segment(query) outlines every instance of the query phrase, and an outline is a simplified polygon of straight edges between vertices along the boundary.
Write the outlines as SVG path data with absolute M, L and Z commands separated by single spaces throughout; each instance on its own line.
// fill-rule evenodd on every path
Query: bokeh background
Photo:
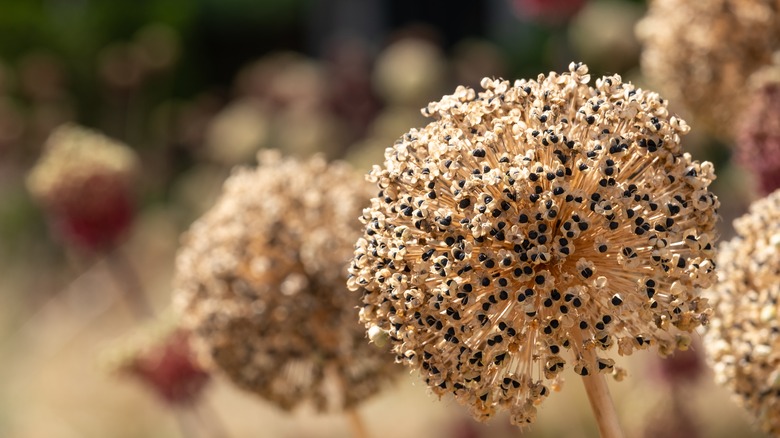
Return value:
M 104 350 L 138 326 L 103 258 L 64 245 L 48 227 L 45 217 L 26 190 L 24 180 L 52 129 L 65 122 L 78 122 L 127 143 L 141 155 L 143 170 L 137 189 L 139 212 L 121 251 L 137 271 L 144 292 L 158 313 L 169 308 L 173 263 L 181 232 L 210 206 L 232 166 L 253 163 L 256 151 L 271 147 L 302 158 L 316 153 L 347 160 L 363 172 L 382 159 L 384 149 L 408 129 L 426 123 L 418 109 L 461 84 L 477 87 L 482 76 L 514 79 L 565 68 L 572 59 L 588 63 L 594 75 L 617 73 L 644 86 L 634 26 L 648 6 L 641 0 L 544 1 L 520 0 L 139 0 L 131 2 L 88 0 L 4 0 L 0 6 L 0 437 L 60 438 L 218 436 L 217 431 L 192 427 L 196 415 L 218 422 L 230 437 L 349 437 L 348 421 L 338 415 L 317 416 L 305 409 L 290 415 L 216 377 L 196 406 L 185 409 L 170 408 L 135 380 L 112 375 L 101 360 Z M 617 408 L 629 436 L 750 437 L 750 421 L 713 380 L 696 354 L 663 364 L 652 352 L 639 352 L 624 362 L 630 377 L 613 387 Z M 502 415 L 485 425 L 473 423 L 465 410 L 449 399 L 437 400 L 414 375 L 405 376 L 359 409 L 373 437 L 589 437 L 598 436 L 581 384 L 574 375 L 540 409 L 538 423 L 522 433 Z M 729 238 L 731 221 L 755 196 L 750 175 L 730 162 L 730 145 L 701 133 L 694 127 L 684 144 L 696 159 L 714 161 L 719 177 L 712 188 L 722 201 L 722 237 Z

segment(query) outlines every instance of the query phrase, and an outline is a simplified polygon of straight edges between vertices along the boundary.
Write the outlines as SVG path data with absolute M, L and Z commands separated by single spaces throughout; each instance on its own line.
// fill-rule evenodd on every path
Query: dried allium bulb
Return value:
M 767 197 L 755 202 L 748 213 L 734 222 L 737 237 L 720 245 L 718 258 L 719 270 L 719 283 L 707 293 L 713 308 L 713 316 L 703 339 L 706 352 L 715 372 L 716 382 L 731 390 L 740 404 L 758 418 L 758 423 L 763 430 L 774 435 L 780 434 L 780 350 L 780 320 L 778 316 L 778 303 L 780 299 L 780 191 L 776 191 Z
M 189 345 L 190 333 L 165 321 L 155 323 L 134 334 L 127 339 L 122 340 L 104 354 L 106 365 L 114 372 L 135 377 L 156 393 L 162 399 L 172 405 L 188 404 L 196 401 L 209 379 L 209 375 L 197 363 Z
M 738 128 L 737 139 L 737 158 L 740 163 L 754 174 L 757 180 L 760 192 L 765 195 L 772 192 L 780 187 L 780 65 L 774 65 L 758 71 L 751 78 L 750 100 Z
M 370 187 L 341 163 L 328 164 L 320 157 L 300 162 L 268 152 L 262 154 L 259 169 L 237 169 L 226 182 L 221 196 L 216 205 L 192 226 L 177 257 L 175 303 L 182 315 L 184 324 L 192 329 L 198 339 L 196 344 L 206 361 L 223 372 L 238 386 L 256 393 L 287 410 L 308 400 L 321 410 L 351 407 L 377 391 L 393 368 L 392 355 L 369 343 L 356 315 L 359 298 L 346 289 L 346 266 L 360 232 L 357 216 L 370 197 Z
M 637 33 L 644 46 L 642 57 L 642 68 L 647 78 L 656 83 L 676 102 L 683 103 L 696 117 L 694 121 L 714 133 L 731 138 L 734 134 L 734 118 L 738 118 L 748 101 L 748 96 L 745 92 L 745 82 L 754 71 L 770 62 L 773 51 L 777 50 L 780 39 L 780 3 L 776 0 L 656 0 L 650 3 L 647 15 L 637 26 Z
M 134 212 L 133 186 L 140 162 L 134 151 L 123 144 L 98 133 L 75 125 L 67 124 L 56 129 L 46 142 L 42 156 L 28 176 L 27 185 L 32 195 L 44 206 L 55 229 L 64 240 L 90 250 L 98 250 L 115 244 L 131 224 Z
M 385 167 L 375 166 L 368 178 L 381 189 L 363 214 L 365 234 L 357 243 L 349 284 L 354 290 L 365 288 L 361 320 L 387 333 L 399 360 L 419 370 L 435 394 L 452 393 L 482 421 L 501 407 L 509 408 L 513 424 L 532 423 L 536 406 L 549 394 L 551 385 L 566 366 L 581 375 L 620 372 L 603 352 L 615 344 L 621 356 L 655 345 L 663 356 L 690 343 L 688 332 L 700 325 L 707 312 L 706 301 L 699 298 L 696 289 L 709 286 L 715 279 L 712 244 L 718 200 L 707 188 L 715 177 L 711 163 L 697 163 L 680 150 L 680 136 L 689 130 L 685 122 L 668 114 L 665 101 L 614 76 L 600 78 L 592 88 L 586 65 L 570 64 L 570 72 L 514 82 L 483 79 L 483 93 L 462 87 L 422 111 L 436 120 L 420 130 L 413 129 L 386 151 Z

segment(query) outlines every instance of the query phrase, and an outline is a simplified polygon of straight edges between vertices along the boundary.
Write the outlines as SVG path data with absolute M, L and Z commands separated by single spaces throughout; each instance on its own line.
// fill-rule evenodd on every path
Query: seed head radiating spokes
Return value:
M 358 319 L 359 298 L 346 289 L 346 269 L 355 240 L 360 233 L 357 217 L 361 208 L 368 202 L 370 186 L 343 163 L 328 163 L 321 157 L 300 161 L 280 158 L 275 152 L 260 154 L 260 166 L 256 169 L 239 168 L 228 178 L 217 204 L 190 227 L 178 256 L 174 299 L 185 326 L 193 331 L 196 347 L 208 364 L 227 375 L 238 386 L 255 393 L 287 410 L 311 401 L 318 410 L 350 408 L 378 391 L 396 367 L 387 351 L 370 344 Z
M 435 120 L 422 129 L 412 129 L 386 151 L 384 167 L 375 166 L 368 177 L 380 190 L 362 216 L 366 233 L 357 243 L 348 286 L 364 290 L 361 318 L 371 331 L 387 333 L 399 360 L 419 370 L 436 394 L 452 393 L 481 420 L 491 416 L 500 405 L 510 410 L 514 424 L 532 423 L 536 405 L 545 398 L 560 372 L 569 365 L 581 376 L 599 372 L 621 375 L 610 358 L 590 353 L 616 345 L 620 355 L 655 344 L 662 355 L 689 344 L 687 333 L 702 323 L 708 311 L 706 301 L 697 296 L 697 288 L 709 286 L 715 279 L 712 245 L 718 200 L 707 188 L 715 177 L 711 163 L 697 163 L 680 150 L 680 136 L 689 130 L 684 121 L 669 115 L 663 98 L 622 82 L 619 75 L 598 79 L 592 88 L 586 65 L 571 64 L 568 72 L 514 82 L 484 79 L 482 93 L 462 87 L 422 111 Z
M 758 425 L 766 432 L 774 436 L 780 435 L 780 348 L 780 320 L 778 316 L 778 304 L 780 300 L 780 189 L 750 206 L 750 212 L 733 222 L 737 236 L 719 246 L 719 282 L 706 293 L 712 304 L 713 312 L 711 320 L 703 339 L 706 352 L 715 372 L 715 381 L 731 390 L 740 404 L 758 419 Z

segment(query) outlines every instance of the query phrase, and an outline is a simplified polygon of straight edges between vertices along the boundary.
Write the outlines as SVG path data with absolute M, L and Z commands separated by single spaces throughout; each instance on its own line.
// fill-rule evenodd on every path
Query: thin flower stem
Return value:
M 582 377 L 582 378 L 591 406 L 599 428 L 600 434 L 602 438 L 622 438 L 624 437 L 604 375 L 597 372 Z M 591 350 L 586 350 L 583 355 L 588 363 L 596 363 L 595 353 Z
M 351 431 L 354 438 L 368 438 L 369 436 L 367 430 L 363 421 L 361 417 L 358 412 L 354 409 L 349 409 L 345 412 L 350 424 Z
M 143 287 L 136 269 L 123 253 L 118 248 L 111 251 L 106 254 L 106 261 L 109 271 L 116 282 L 122 293 L 122 298 L 131 310 L 136 318 L 140 320 L 151 317 L 155 314 L 145 295 Z
M 173 415 L 176 421 L 181 437 L 182 438 L 196 438 L 198 435 L 198 428 L 194 421 L 190 417 L 186 411 L 178 409 L 173 410 Z
M 203 427 L 206 431 L 209 437 L 216 438 L 225 438 L 230 437 L 223 422 L 218 413 L 211 404 L 207 403 L 207 400 L 202 400 L 196 407 L 195 412 Z

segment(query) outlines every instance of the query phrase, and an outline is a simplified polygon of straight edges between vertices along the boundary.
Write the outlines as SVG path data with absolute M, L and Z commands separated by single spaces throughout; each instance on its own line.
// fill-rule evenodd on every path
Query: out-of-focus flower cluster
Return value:
M 139 169 L 139 161 L 134 151 L 127 146 L 96 132 L 73 125 L 65 125 L 54 131 L 44 146 L 44 153 L 35 168 L 30 172 L 27 183 L 30 191 L 49 213 L 49 218 L 59 237 L 70 243 L 92 250 L 99 250 L 114 244 L 123 234 L 132 222 L 134 212 L 133 185 Z
M 692 122 L 726 138 L 734 138 L 735 129 L 750 98 L 746 90 L 746 82 L 752 73 L 771 62 L 772 53 L 780 48 L 780 8 L 776 0 L 655 0 L 650 3 L 647 15 L 638 25 L 637 32 L 644 45 L 642 56 L 642 70 L 673 101 L 681 103 L 696 116 Z
M 209 374 L 198 365 L 189 344 L 191 334 L 166 320 L 153 322 L 127 337 L 117 341 L 103 353 L 103 364 L 110 372 L 133 377 L 150 389 L 164 401 L 172 405 L 183 405 L 195 403 L 209 380 Z
M 349 408 L 378 391 L 395 366 L 391 354 L 368 343 L 365 332 L 357 319 L 358 297 L 347 290 L 345 267 L 359 233 L 358 214 L 369 198 L 370 186 L 343 163 L 327 164 L 321 156 L 301 162 L 267 152 L 261 155 L 258 169 L 237 169 L 225 183 L 224 191 L 216 205 L 190 228 L 177 258 L 175 303 L 181 314 L 184 325 L 192 330 L 204 361 L 225 374 L 239 386 L 257 394 L 287 410 L 311 401 L 318 410 Z
M 750 99 L 739 126 L 736 143 L 738 162 L 752 172 L 756 180 L 760 193 L 766 195 L 780 188 L 780 67 L 777 63 L 757 71 L 751 78 L 750 88 L 748 92 Z
M 777 394 L 780 389 L 780 323 L 778 319 L 778 304 L 780 300 L 780 190 L 752 204 L 749 213 L 733 222 L 738 236 L 721 245 L 718 260 L 720 282 L 707 293 L 714 309 L 713 317 L 704 335 L 704 343 L 718 383 L 727 387 L 734 393 L 738 402 L 754 415 L 763 430 L 774 435 L 780 434 L 780 399 Z

